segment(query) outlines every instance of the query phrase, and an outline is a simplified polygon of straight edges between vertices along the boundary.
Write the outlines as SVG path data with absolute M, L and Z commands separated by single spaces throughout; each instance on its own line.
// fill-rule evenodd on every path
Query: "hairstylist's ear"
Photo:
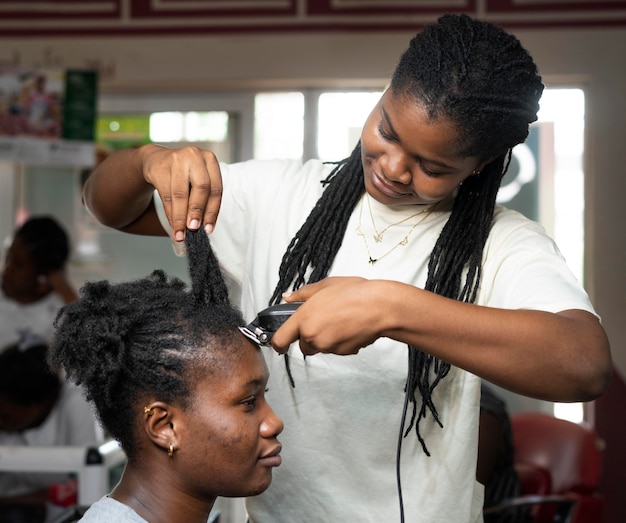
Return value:
M 483 171 L 485 167 L 495 160 L 495 156 L 491 158 L 482 162 L 471 172 L 471 176 L 478 175 Z
M 177 409 L 168 403 L 162 402 L 152 402 L 143 407 L 141 414 L 143 422 L 143 426 L 146 434 L 153 444 L 165 451 L 173 447 L 178 447 L 178 435 L 176 430 L 177 418 Z

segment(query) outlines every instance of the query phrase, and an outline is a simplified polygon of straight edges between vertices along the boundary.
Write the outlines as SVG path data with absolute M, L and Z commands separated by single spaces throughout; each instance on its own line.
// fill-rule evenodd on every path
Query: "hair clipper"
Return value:
M 269 345 L 273 335 L 278 329 L 295 311 L 303 302 L 294 302 L 292 303 L 284 303 L 268 307 L 260 312 L 254 320 L 245 327 L 240 327 L 240 331 L 247 337 L 255 343 L 261 345 Z

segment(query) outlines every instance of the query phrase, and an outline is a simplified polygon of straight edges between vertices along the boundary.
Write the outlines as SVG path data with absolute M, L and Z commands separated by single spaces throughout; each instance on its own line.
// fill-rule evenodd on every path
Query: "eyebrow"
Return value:
M 252 379 L 246 382 L 244 386 L 247 387 L 260 388 L 264 386 L 264 383 L 268 383 L 264 376 L 260 376 Z
M 450 170 L 454 170 L 456 169 L 452 166 L 443 162 L 433 159 L 426 158 L 420 155 L 415 155 L 420 161 L 438 166 L 444 169 Z M 392 134 L 397 137 L 398 134 L 393 125 L 391 120 L 382 103 L 381 104 L 381 111 L 383 115 L 383 118 L 390 129 Z

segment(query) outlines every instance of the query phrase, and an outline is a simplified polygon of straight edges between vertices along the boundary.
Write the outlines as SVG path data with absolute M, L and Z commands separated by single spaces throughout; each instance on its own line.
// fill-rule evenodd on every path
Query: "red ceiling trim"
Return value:
M 462 12 L 481 17 L 508 28 L 626 27 L 626 0 L 580 0 L 568 2 L 557 0 L 484 0 L 479 9 L 478 0 L 416 0 L 409 4 L 406 0 L 95 0 L 44 2 L 33 0 L 0 0 L 0 37 L 82 37 L 159 36 L 226 34 L 250 34 L 319 32 L 358 32 L 416 30 L 445 12 Z

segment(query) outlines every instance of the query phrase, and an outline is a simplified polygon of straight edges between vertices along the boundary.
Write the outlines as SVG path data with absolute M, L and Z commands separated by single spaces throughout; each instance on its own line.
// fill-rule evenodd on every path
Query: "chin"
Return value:
M 270 485 L 272 480 L 271 471 L 268 473 L 268 477 L 251 488 L 245 496 L 255 496 L 260 494 L 264 492 Z

